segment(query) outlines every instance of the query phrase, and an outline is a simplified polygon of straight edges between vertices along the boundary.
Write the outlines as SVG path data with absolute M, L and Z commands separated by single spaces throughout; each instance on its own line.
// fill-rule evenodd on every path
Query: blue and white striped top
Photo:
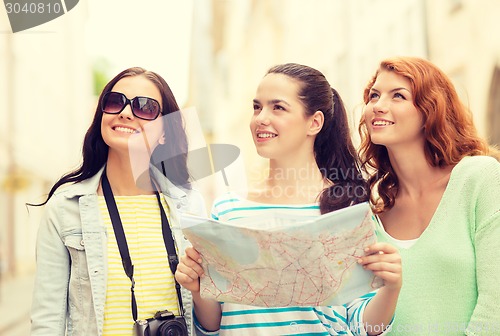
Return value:
M 260 307 L 229 303 L 222 303 L 222 317 L 220 330 L 215 332 L 207 332 L 200 327 L 195 318 L 195 323 L 198 330 L 203 335 L 279 335 L 367 335 L 363 322 L 364 309 L 376 292 L 372 292 L 343 306 L 307 307 Z M 289 215 L 295 214 L 305 219 L 315 217 L 320 215 L 319 203 L 307 204 L 266 204 L 254 202 L 240 197 L 234 193 L 226 193 L 215 200 L 211 215 L 214 219 L 224 221 L 236 221 L 241 218 L 246 218 L 259 215 L 264 215 L 270 211 L 277 212 L 283 211 Z

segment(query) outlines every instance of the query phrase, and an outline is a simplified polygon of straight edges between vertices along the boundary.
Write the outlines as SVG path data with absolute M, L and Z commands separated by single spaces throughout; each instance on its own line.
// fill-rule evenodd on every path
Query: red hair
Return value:
M 383 60 L 375 74 L 368 83 L 364 91 L 364 103 L 368 103 L 368 95 L 379 73 L 383 71 L 388 71 L 404 77 L 410 81 L 414 104 L 423 117 L 425 142 L 424 147 L 425 156 L 430 165 L 440 167 L 457 164 L 464 156 L 487 155 L 489 151 L 487 142 L 478 136 L 470 111 L 460 100 L 451 80 L 438 67 L 426 60 L 413 57 L 398 57 Z M 375 174 L 370 174 L 369 183 L 372 190 L 376 187 L 380 198 L 379 203 L 374 199 L 373 192 L 371 200 L 375 207 L 375 212 L 380 213 L 393 207 L 399 186 L 398 179 L 390 163 L 387 150 L 384 146 L 372 143 L 366 127 L 364 114 L 360 121 L 359 130 L 361 141 L 360 153 L 363 167 L 369 171 L 375 170 Z

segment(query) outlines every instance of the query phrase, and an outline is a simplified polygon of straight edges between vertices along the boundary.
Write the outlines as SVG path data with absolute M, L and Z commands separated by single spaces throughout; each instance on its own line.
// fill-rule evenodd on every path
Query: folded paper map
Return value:
M 376 241 L 374 230 L 374 217 L 367 203 L 362 203 L 313 218 L 303 219 L 278 213 L 239 219 L 231 222 L 223 222 L 206 218 L 185 215 L 181 216 L 181 228 L 187 238 L 202 257 L 202 264 L 205 274 L 200 283 L 200 292 L 202 297 L 211 298 L 221 301 L 265 307 L 342 305 L 381 286 L 382 282 L 369 271 L 363 269 L 357 262 L 357 258 L 364 255 L 364 248 Z

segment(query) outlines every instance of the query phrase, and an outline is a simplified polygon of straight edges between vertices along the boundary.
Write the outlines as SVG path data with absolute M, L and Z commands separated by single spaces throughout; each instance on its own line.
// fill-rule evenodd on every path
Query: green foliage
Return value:
M 109 60 L 101 58 L 95 61 L 92 68 L 93 74 L 93 92 L 95 96 L 99 96 L 102 90 L 109 80 L 110 78 L 108 72 L 110 68 Z

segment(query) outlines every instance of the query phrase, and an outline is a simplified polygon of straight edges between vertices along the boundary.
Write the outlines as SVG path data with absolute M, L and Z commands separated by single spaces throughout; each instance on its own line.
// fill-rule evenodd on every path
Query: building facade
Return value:
M 81 142 L 92 113 L 93 104 L 91 67 L 86 57 L 83 42 L 83 31 L 86 14 L 85 2 L 81 2 L 72 11 L 48 23 L 22 32 L 12 33 L 6 13 L 0 10 L 0 74 L 0 114 L 3 121 L 0 125 L 0 270 L 3 276 L 32 271 L 35 263 L 35 242 L 41 211 L 36 207 L 27 207 L 26 203 L 42 201 L 55 180 L 65 172 L 76 167 L 81 156 Z
M 500 14 L 500 2 L 493 0 L 457 0 L 435 1 L 427 0 L 428 48 L 429 58 L 447 73 L 453 80 L 456 87 L 464 102 L 469 106 L 480 134 L 488 139 L 490 143 L 500 146 L 500 22 L 498 18 Z

